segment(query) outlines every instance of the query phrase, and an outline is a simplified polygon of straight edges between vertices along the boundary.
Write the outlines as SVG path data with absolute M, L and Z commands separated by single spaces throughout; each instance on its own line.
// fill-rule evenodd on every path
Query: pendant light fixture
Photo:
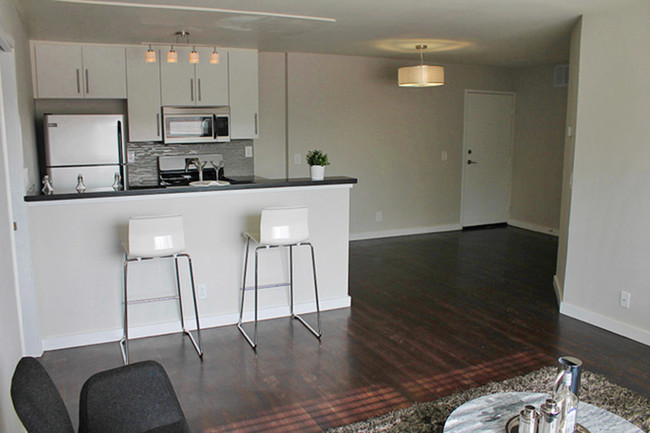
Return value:
M 424 65 L 423 58 L 423 52 L 427 49 L 427 45 L 423 44 L 420 44 L 415 47 L 420 53 L 421 65 L 398 68 L 398 85 L 401 87 L 428 87 L 444 85 L 444 67 L 437 65 Z
M 174 46 L 193 47 L 189 54 L 188 61 L 191 64 L 198 64 L 200 61 L 200 55 L 196 48 L 197 47 L 213 47 L 213 51 L 210 55 L 209 62 L 211 64 L 220 64 L 220 56 L 215 45 L 195 44 L 190 44 L 189 37 L 189 32 L 183 31 L 175 32 L 176 39 L 176 43 L 171 45 L 171 47 L 166 56 L 167 63 L 178 63 L 178 53 L 174 50 Z M 148 45 L 149 47 L 145 54 L 145 61 L 149 63 L 156 63 L 156 51 L 152 49 L 152 45 L 161 46 L 169 46 L 168 44 L 147 42 L 142 42 L 142 45 Z
M 170 50 L 167 53 L 167 63 L 178 63 L 178 54 L 174 49 L 173 45 L 172 45 Z
M 220 56 L 216 49 L 216 46 L 215 46 L 213 51 L 210 56 L 210 63 L 213 64 L 219 64 L 220 62 Z
M 192 50 L 189 55 L 189 63 L 194 64 L 200 63 L 199 62 L 199 54 L 196 50 L 194 46 L 192 49 Z
M 148 63 L 155 63 L 156 61 L 156 51 L 153 50 L 150 43 L 148 50 L 145 54 L 145 61 Z

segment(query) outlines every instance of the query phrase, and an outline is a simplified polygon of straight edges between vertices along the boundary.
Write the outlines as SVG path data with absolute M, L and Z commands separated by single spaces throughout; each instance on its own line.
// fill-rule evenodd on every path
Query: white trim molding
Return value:
M 48 338 L 43 340 L 43 347 L 45 351 L 92 345 L 120 341 L 123 333 L 122 329 L 114 329 L 105 331 Z M 181 332 L 180 322 L 169 322 L 129 328 L 130 339 L 164 335 Z M 238 312 L 200 318 L 202 330 L 217 327 L 235 325 L 238 320 Z M 336 309 L 347 308 L 351 306 L 351 296 L 340 298 L 321 300 L 320 305 L 321 312 Z M 259 320 L 265 320 L 286 317 L 290 316 L 289 306 L 279 307 L 259 310 Z M 295 304 L 295 313 L 300 314 L 315 312 L 315 303 Z M 196 330 L 194 318 L 186 318 L 186 330 Z M 253 311 L 246 311 L 244 315 L 244 322 L 253 321 Z
M 562 306 L 563 292 L 563 287 L 559 280 L 557 275 L 553 275 L 553 285 L 555 293 L 558 306 Z
M 453 224 L 441 225 L 424 227 L 401 229 L 382 231 L 364 232 L 349 235 L 351 241 L 383 238 L 413 235 L 434 233 L 454 231 L 462 230 L 461 224 Z
M 555 236 L 559 236 L 559 228 L 555 228 L 522 221 L 511 219 L 509 219 L 507 223 L 508 225 L 519 228 L 537 232 L 551 235 Z
M 560 313 L 606 330 L 644 344 L 650 346 L 650 331 L 634 327 L 605 316 L 589 311 L 583 309 L 574 305 L 569 304 L 562 302 L 560 308 Z

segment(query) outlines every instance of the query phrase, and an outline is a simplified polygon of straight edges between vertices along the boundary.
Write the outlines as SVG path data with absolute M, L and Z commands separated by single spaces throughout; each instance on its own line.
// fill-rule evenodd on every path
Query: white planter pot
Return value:
M 323 180 L 324 178 L 324 174 L 325 166 L 322 166 L 314 165 L 310 167 L 311 179 L 315 181 L 318 180 Z

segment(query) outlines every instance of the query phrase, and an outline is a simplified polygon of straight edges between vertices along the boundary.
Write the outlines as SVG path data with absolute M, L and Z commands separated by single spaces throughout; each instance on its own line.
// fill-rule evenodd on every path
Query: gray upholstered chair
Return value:
M 163 367 L 155 361 L 145 361 L 97 373 L 90 377 L 82 387 L 79 412 L 79 433 L 189 433 L 190 430 L 172 385 Z
M 30 433 L 74 433 L 73 426 L 68 412 L 61 396 L 51 378 L 39 361 L 31 357 L 23 357 L 18 363 L 13 376 L 11 386 L 11 395 L 15 410 L 26 429 Z
M 79 412 L 79 433 L 189 433 L 190 430 L 169 378 L 161 365 L 153 361 L 145 361 L 98 373 L 90 377 L 84 384 L 81 392 Z M 14 373 L 11 386 L 11 396 L 16 411 L 28 433 L 74 433 L 73 426 L 61 396 L 51 378 L 36 358 L 24 357 L 19 362 Z

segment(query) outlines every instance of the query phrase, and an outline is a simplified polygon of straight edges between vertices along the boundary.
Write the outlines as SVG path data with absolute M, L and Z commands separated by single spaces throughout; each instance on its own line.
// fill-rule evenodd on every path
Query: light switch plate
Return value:
M 447 158 L 448 156 L 446 151 L 442 151 L 441 154 L 441 160 L 443 161 L 447 161 Z
M 302 159 L 302 158 L 301 154 L 296 153 L 295 155 L 294 153 L 294 164 L 297 165 L 301 165 Z

